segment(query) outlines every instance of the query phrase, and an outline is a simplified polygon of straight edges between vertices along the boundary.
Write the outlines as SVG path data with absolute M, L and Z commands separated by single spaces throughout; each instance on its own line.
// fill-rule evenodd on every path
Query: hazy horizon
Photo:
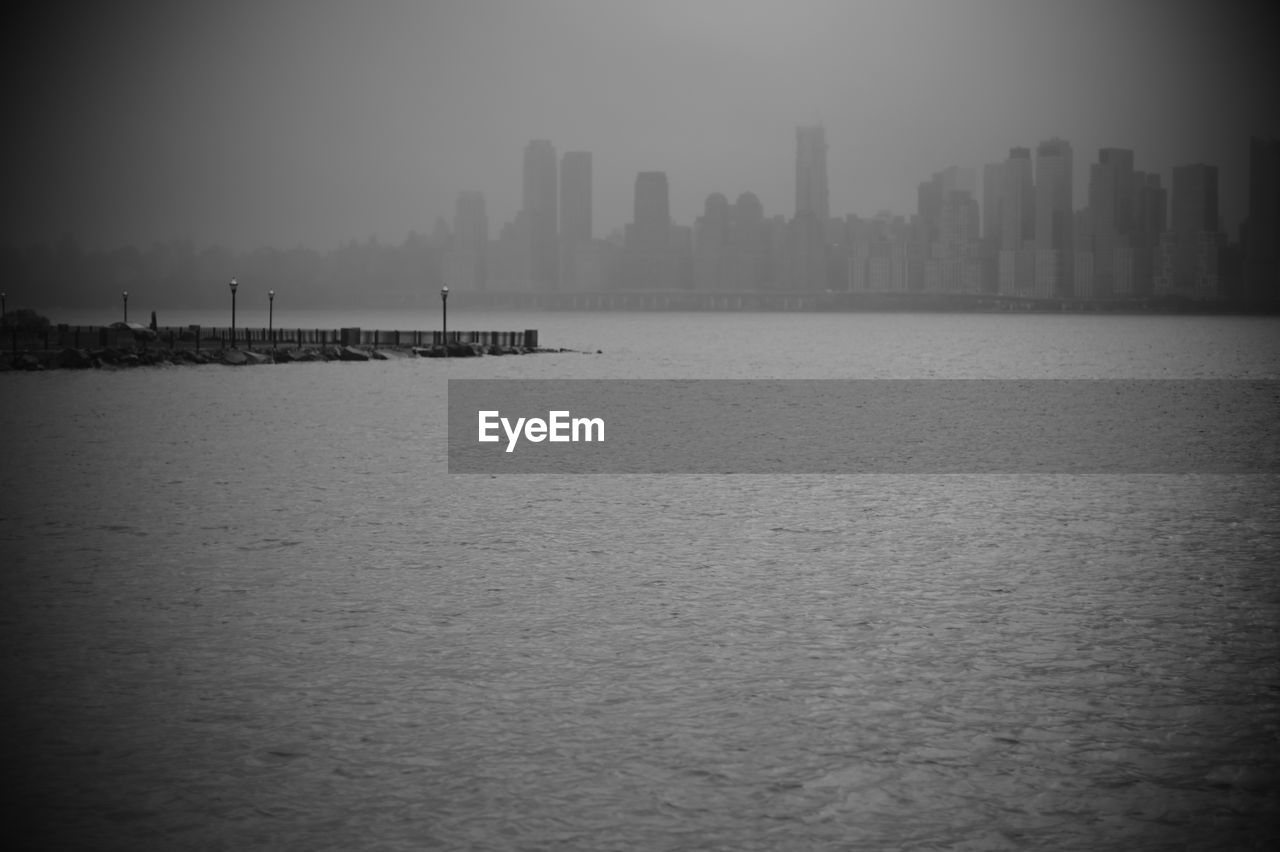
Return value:
M 1253 7 L 1186 0 L 1058 3 L 1033 0 L 865 2 L 551 2 L 235 2 L 141 1 L 112 4 L 47 4 L 8 31 L 5 58 L 20 120 L 7 140 L 10 195 L 1 243 L 52 241 L 67 233 L 89 249 L 180 239 L 242 251 L 260 246 L 329 249 L 353 239 L 398 243 L 410 232 L 429 233 L 438 217 L 450 218 L 459 191 L 484 192 L 492 236 L 520 207 L 522 150 L 529 139 L 549 138 L 558 152 L 586 149 L 594 154 L 595 236 L 602 237 L 630 222 L 635 174 L 649 169 L 667 172 L 674 220 L 691 225 L 709 193 L 755 192 L 769 215 L 794 213 L 795 127 L 820 122 L 826 126 L 832 215 L 914 212 L 917 185 L 941 169 L 1003 161 L 1008 149 L 1060 135 L 1075 149 L 1075 207 L 1084 207 L 1089 165 L 1103 146 L 1135 149 L 1137 169 L 1159 172 L 1168 188 L 1172 166 L 1203 161 L 1219 167 L 1223 225 L 1233 239 L 1245 211 L 1249 136 L 1277 134 L 1266 31 Z

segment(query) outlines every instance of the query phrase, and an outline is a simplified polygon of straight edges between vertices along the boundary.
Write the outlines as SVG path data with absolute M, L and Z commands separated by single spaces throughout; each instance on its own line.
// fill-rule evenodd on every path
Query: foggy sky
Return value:
M 180 238 L 242 250 L 262 245 L 327 249 L 354 238 L 397 243 L 409 232 L 429 233 L 437 216 L 450 217 L 459 190 L 483 191 L 494 236 L 520 205 L 522 149 L 531 138 L 549 138 L 558 150 L 593 151 L 596 237 L 629 222 L 636 172 L 666 171 L 675 220 L 690 225 L 709 193 L 755 191 L 769 215 L 794 213 L 795 126 L 821 121 L 826 127 L 832 215 L 914 212 L 917 184 L 950 165 L 974 167 L 1004 159 L 1008 148 L 1061 135 L 1075 147 L 1076 207 L 1085 206 L 1088 166 L 1102 146 L 1134 148 L 1138 169 L 1160 172 L 1168 187 L 1171 166 L 1201 161 L 1220 166 L 1223 222 L 1233 238 L 1244 211 L 1248 136 L 1279 133 L 1270 97 L 1267 32 L 1252 5 L 1171 0 L 876 0 L 643 0 L 465 0 L 436 2 L 300 0 L 121 0 L 107 3 L 49 3 L 7 27 L 3 62 L 11 112 L 5 148 L 5 217 L 1 243 L 53 240 L 66 232 L 94 249 Z

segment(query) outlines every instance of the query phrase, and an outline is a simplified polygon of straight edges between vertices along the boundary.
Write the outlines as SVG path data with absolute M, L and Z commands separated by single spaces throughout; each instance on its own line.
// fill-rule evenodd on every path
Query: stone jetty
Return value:
M 217 364 L 234 366 L 333 361 L 358 362 L 413 358 L 449 358 L 528 354 L 544 352 L 570 351 L 538 348 L 486 346 L 472 343 L 451 343 L 446 346 L 424 347 L 366 347 L 336 344 L 285 348 L 249 349 L 233 348 L 196 350 L 190 348 L 170 349 L 162 347 L 139 349 L 109 347 L 88 349 L 64 348 L 56 350 L 28 350 L 0 357 L 0 371 L 64 369 L 115 369 L 128 367 Z
M 267 331 L 242 329 L 229 332 L 211 329 L 155 330 L 60 326 L 20 340 L 13 334 L 9 351 L 0 355 L 0 370 L 109 369 L 143 366 L 219 364 L 232 366 L 329 361 L 359 362 L 408 358 L 449 358 L 510 355 L 563 351 L 538 347 L 536 330 L 513 332 L 407 332 L 364 331 L 360 329 Z

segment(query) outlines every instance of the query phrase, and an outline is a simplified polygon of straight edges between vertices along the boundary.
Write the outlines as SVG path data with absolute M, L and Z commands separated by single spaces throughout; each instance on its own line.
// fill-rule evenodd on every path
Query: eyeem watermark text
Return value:
M 478 442 L 500 442 L 499 427 L 505 433 L 507 440 L 506 452 L 511 453 L 521 437 L 535 444 L 546 440 L 552 442 L 604 442 L 604 418 L 573 418 L 568 410 L 553 410 L 548 412 L 548 419 L 518 417 L 514 424 L 497 410 L 479 410 L 478 415 Z

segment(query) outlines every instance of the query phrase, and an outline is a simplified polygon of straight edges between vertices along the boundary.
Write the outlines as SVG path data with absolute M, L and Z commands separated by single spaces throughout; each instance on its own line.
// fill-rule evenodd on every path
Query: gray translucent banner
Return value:
M 653 473 L 744 474 L 793 473 L 1280 473 L 1280 381 L 1193 380 L 449 380 L 448 468 L 451 473 Z

